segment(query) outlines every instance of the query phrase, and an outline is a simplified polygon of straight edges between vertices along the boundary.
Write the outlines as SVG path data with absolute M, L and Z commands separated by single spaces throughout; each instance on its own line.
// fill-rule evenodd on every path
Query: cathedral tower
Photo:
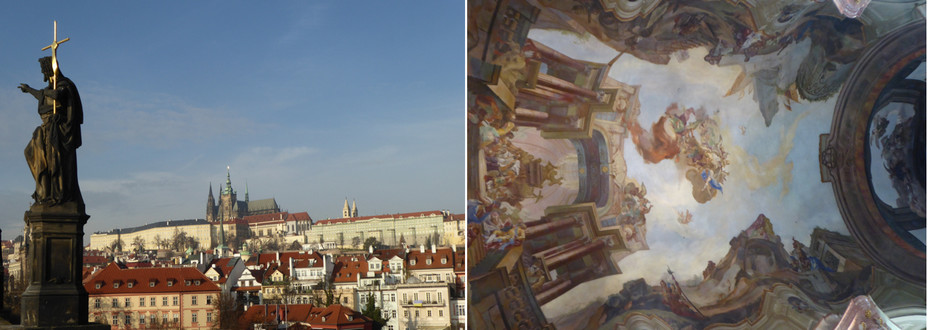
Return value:
M 229 168 L 227 165 L 227 178 L 225 186 L 222 191 L 220 197 L 220 211 L 219 218 L 222 220 L 226 220 L 230 219 L 235 216 L 233 212 L 234 211 L 234 207 L 237 202 L 236 194 L 234 190 L 231 185 L 231 182 Z
M 351 213 L 351 217 L 358 217 L 358 212 L 355 199 L 352 202 Z
M 351 211 L 346 197 L 345 200 L 342 212 L 343 218 L 347 218 L 351 217 Z
M 208 199 L 207 204 L 206 217 L 207 221 L 208 221 L 212 222 L 216 220 L 216 207 L 215 200 L 213 195 L 212 186 L 210 182 L 210 185 Z

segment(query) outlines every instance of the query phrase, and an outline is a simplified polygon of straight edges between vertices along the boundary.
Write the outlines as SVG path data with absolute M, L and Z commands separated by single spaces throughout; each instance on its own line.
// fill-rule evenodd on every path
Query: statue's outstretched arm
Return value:
M 42 90 L 37 90 L 24 83 L 21 83 L 18 87 L 22 92 L 31 94 L 33 96 L 38 100 L 42 100 L 43 94 Z

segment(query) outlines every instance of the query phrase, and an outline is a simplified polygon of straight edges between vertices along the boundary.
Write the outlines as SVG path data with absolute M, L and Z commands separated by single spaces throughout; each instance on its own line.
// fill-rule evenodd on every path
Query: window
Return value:
M 156 281 L 150 281 L 150 287 L 154 287 L 156 283 Z
M 150 300 L 150 304 L 151 306 L 155 306 L 156 304 L 156 297 L 151 297 Z
M 190 280 L 186 280 L 185 282 L 185 286 L 190 286 L 192 283 L 192 281 Z
M 119 283 L 118 282 L 114 282 L 113 284 L 113 288 L 117 288 L 119 287 Z
M 127 326 L 131 324 L 131 314 L 125 314 L 125 325 L 127 325 Z
M 173 286 L 174 282 L 173 280 L 168 280 L 167 282 L 167 286 Z
M 95 288 L 98 289 L 100 289 L 102 287 L 102 283 L 99 282 L 95 284 Z
M 407 297 L 407 294 L 405 293 L 403 293 L 403 300 L 404 302 L 408 302 L 409 301 Z
M 191 305 L 197 305 L 197 295 L 196 297 L 195 295 L 191 297 Z
M 124 300 L 125 306 L 123 307 L 131 307 L 131 303 L 130 298 L 125 298 Z
M 431 302 L 432 301 L 431 299 L 431 295 L 428 291 L 426 294 L 426 300 L 427 302 Z
M 409 317 L 409 311 L 404 311 L 404 317 L 407 318 Z
M 112 298 L 112 306 L 113 308 L 117 308 L 118 306 L 118 299 L 116 298 Z
M 191 315 L 191 319 L 192 323 L 196 324 L 198 322 L 197 319 L 197 313 L 195 312 L 194 311 Z
M 391 297 L 391 301 L 395 302 L 396 295 L 395 294 L 391 294 L 390 297 Z
M 395 320 L 396 316 L 396 312 L 394 309 L 391 313 L 393 319 L 394 318 Z
M 94 307 L 96 308 L 100 308 L 101 303 L 101 299 L 100 298 L 96 298 L 95 300 Z
M 432 258 L 430 257 L 426 259 L 426 261 L 427 265 L 431 265 L 432 263 Z
M 128 288 L 133 288 L 134 282 L 131 281 L 127 283 Z
M 201 283 L 201 281 L 199 280 L 195 280 L 194 283 L 196 285 L 200 285 Z
M 438 297 L 437 298 L 439 303 L 443 303 L 442 302 L 441 292 L 436 293 L 438 294 Z
M 155 314 L 151 314 L 149 315 L 150 323 L 155 323 L 156 321 L 156 316 Z
M 446 264 L 447 262 L 447 257 L 442 257 L 441 262 L 442 264 Z
M 112 317 L 112 325 L 117 325 L 118 327 L 118 316 L 117 314 L 113 314 Z
M 207 312 L 206 315 L 206 322 L 208 323 L 212 322 L 212 314 L 211 312 Z
M 441 317 L 443 317 L 443 310 L 439 310 L 438 312 L 438 316 Z
M 413 259 L 409 261 L 410 265 L 414 265 L 416 264 L 416 260 L 414 259 Z
M 177 313 L 173 314 L 173 322 L 176 323 L 179 321 L 179 317 Z
M 146 323 L 146 319 L 145 319 L 144 315 L 140 315 L 138 323 L 141 325 L 141 324 L 145 324 Z
M 145 299 L 144 297 L 140 297 L 139 300 L 139 305 L 140 307 L 144 307 L 145 305 Z
M 465 316 L 465 306 L 463 305 L 458 305 L 457 307 L 459 317 L 460 316 Z
M 164 296 L 166 297 L 162 297 L 162 306 L 167 306 L 168 304 L 168 297 Z
M 347 304 L 348 302 L 348 297 L 343 297 L 343 304 Z
M 427 310 L 427 317 L 430 318 L 432 317 L 432 312 L 431 310 Z
M 206 303 L 207 305 L 211 305 L 212 303 L 212 296 L 208 295 L 207 297 L 206 295 Z
M 177 306 L 178 304 L 178 298 L 179 297 L 176 296 L 172 297 L 172 304 L 173 306 Z
M 162 316 L 162 324 L 166 324 L 168 322 L 167 313 L 163 313 Z
M 416 310 L 415 312 L 415 316 L 417 319 L 420 315 L 419 314 L 419 310 Z

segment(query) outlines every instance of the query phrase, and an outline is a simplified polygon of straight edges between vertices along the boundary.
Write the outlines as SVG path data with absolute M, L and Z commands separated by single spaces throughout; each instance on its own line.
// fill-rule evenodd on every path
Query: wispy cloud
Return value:
M 164 149 L 201 141 L 249 133 L 267 126 L 236 115 L 235 112 L 214 108 L 198 106 L 170 95 L 137 92 L 109 86 L 91 85 L 81 91 L 85 112 L 85 140 L 97 140 L 95 144 L 104 145 L 115 143 L 131 144 Z

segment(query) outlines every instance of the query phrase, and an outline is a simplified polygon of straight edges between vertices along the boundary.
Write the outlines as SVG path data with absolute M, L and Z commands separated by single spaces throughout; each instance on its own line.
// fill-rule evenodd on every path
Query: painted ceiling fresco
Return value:
M 925 79 L 925 1 L 712 1 L 608 0 L 590 1 L 472 0 L 468 2 L 468 205 L 469 325 L 481 328 L 809 328 L 864 324 L 925 328 Z

